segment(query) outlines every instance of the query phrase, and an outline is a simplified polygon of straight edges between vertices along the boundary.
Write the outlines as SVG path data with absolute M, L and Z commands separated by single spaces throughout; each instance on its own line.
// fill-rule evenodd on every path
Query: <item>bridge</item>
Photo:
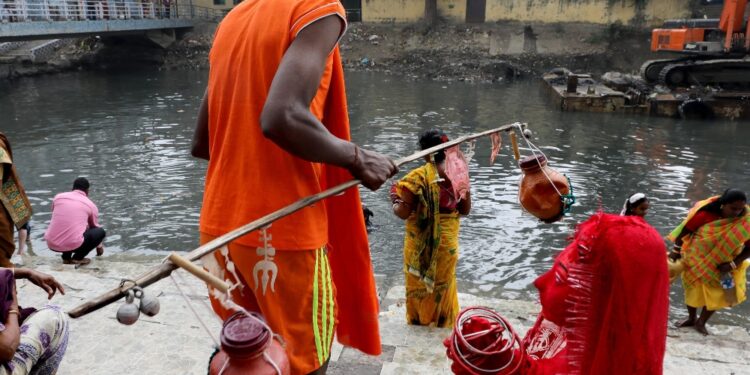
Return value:
M 173 37 L 176 30 L 192 28 L 194 18 L 220 18 L 224 14 L 220 11 L 197 7 L 172 0 L 0 0 L 0 43 L 17 41 L 62 38 L 72 38 L 93 35 L 101 36 L 138 33 L 159 34 L 165 31 Z

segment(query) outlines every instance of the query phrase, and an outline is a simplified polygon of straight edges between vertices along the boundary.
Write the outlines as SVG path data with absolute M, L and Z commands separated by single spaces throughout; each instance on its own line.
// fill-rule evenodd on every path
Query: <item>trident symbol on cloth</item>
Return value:
M 263 242 L 263 247 L 256 248 L 256 255 L 265 257 L 255 265 L 253 269 L 253 277 L 256 290 L 259 284 L 258 281 L 258 274 L 261 273 L 262 289 L 263 296 L 264 294 L 265 296 L 270 278 L 270 287 L 272 292 L 276 292 L 274 287 L 278 271 L 277 265 L 273 262 L 273 258 L 275 255 L 275 250 L 269 243 L 271 239 L 271 235 L 268 235 L 266 231 L 270 226 L 261 229 L 261 239 Z

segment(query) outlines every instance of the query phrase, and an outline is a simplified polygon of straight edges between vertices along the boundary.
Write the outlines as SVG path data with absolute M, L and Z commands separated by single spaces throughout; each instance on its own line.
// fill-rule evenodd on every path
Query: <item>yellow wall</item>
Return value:
M 425 8 L 425 4 L 424 0 L 362 0 L 362 20 L 365 22 L 416 22 L 423 18 Z
M 671 19 L 690 18 L 691 13 L 689 1 L 685 0 L 650 0 L 646 6 L 645 13 L 650 16 L 646 20 L 649 25 L 661 25 L 666 20 Z
M 540 22 L 585 22 L 607 24 L 616 22 L 631 23 L 639 17 L 647 24 L 659 24 L 665 19 L 689 17 L 689 0 L 647 0 L 645 8 L 639 13 L 636 7 L 636 0 L 488 0 L 486 12 L 486 22 L 502 20 L 531 21 Z
M 586 22 L 602 24 L 621 22 L 627 24 L 639 19 L 649 25 L 661 24 L 665 19 L 684 18 L 690 15 L 689 4 L 690 0 L 645 0 L 645 8 L 639 12 L 635 4 L 640 0 L 487 0 L 486 9 L 486 22 L 505 20 L 541 22 Z M 364 22 L 415 22 L 421 20 L 424 14 L 424 0 L 362 0 L 362 16 Z M 439 15 L 455 22 L 464 22 L 466 12 L 466 0 L 437 0 Z

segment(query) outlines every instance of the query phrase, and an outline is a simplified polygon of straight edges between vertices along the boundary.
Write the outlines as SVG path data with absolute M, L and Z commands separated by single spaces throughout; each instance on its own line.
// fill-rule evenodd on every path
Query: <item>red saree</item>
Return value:
M 529 361 L 525 374 L 602 374 L 619 375 L 642 374 L 647 375 L 662 374 L 666 340 L 669 283 L 667 267 L 664 261 L 665 247 L 660 235 L 642 219 L 634 216 L 624 217 L 599 213 L 580 225 L 572 242 L 557 258 L 552 269 L 538 278 L 535 283 L 540 292 L 542 311 L 536 324 L 526 335 L 524 342 Z

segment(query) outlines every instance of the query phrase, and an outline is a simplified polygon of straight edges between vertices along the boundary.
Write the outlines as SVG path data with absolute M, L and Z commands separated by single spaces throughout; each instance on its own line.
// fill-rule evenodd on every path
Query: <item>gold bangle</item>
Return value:
M 12 309 L 8 311 L 8 315 L 13 314 L 19 315 L 20 317 L 20 315 L 19 311 L 15 309 Z
M 737 268 L 736 264 L 733 259 L 730 263 L 731 268 L 734 270 L 738 269 Z

